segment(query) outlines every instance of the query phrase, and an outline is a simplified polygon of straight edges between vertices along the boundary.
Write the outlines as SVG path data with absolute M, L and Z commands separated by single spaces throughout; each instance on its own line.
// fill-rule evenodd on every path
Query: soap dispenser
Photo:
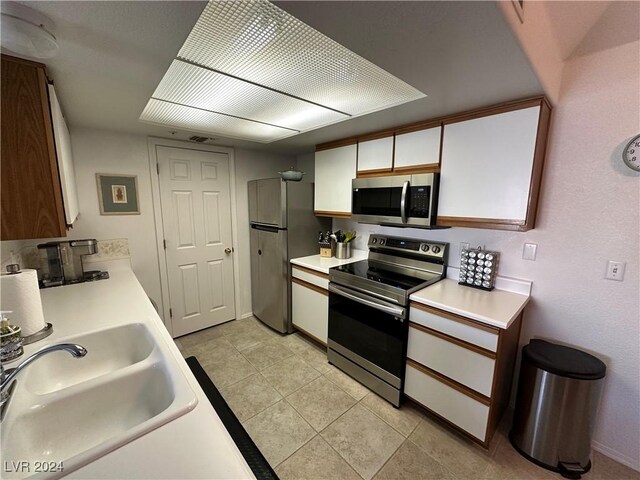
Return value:
M 20 327 L 10 324 L 7 315 L 13 312 L 11 311 L 0 311 L 0 362 L 7 362 L 15 359 L 19 357 L 23 354 L 23 345 Z

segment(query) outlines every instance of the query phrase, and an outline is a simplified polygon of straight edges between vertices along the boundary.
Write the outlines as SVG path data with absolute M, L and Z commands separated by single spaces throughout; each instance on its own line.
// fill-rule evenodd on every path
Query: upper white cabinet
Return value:
M 351 216 L 352 180 L 356 175 L 357 153 L 357 145 L 354 144 L 316 151 L 315 156 L 315 198 L 314 209 L 316 214 L 331 216 Z
M 391 171 L 393 167 L 394 139 L 393 135 L 382 138 L 362 141 L 358 142 L 358 154 L 357 169 L 358 173 L 365 172 L 378 172 Z
M 488 114 L 459 121 L 445 122 L 443 139 L 437 225 L 504 229 L 524 231 L 534 227 L 550 109 L 545 102 L 538 100 L 537 104 L 492 114 Z
M 406 133 L 396 133 L 395 141 L 394 169 L 399 171 L 424 167 L 437 167 L 440 161 L 441 126 L 434 127 Z
M 72 225 L 78 216 L 79 212 L 77 191 L 74 167 L 71 148 L 70 134 L 60 107 L 53 85 L 48 85 L 49 98 L 55 143 L 56 153 L 60 178 L 65 215 L 65 220 L 67 225 Z

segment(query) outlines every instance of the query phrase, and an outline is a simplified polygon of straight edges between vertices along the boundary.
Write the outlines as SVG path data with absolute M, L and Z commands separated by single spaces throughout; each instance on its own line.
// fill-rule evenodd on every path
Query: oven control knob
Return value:
M 433 253 L 438 254 L 440 252 L 441 248 L 437 246 L 433 246 L 431 250 L 432 250 Z
M 375 238 L 372 238 L 372 243 L 375 244 L 377 243 L 377 238 L 373 237 Z
M 380 245 L 384 245 L 385 244 L 385 240 L 384 239 L 380 239 L 379 242 Z
M 421 250 L 425 252 L 429 250 L 429 246 L 428 244 L 424 244 L 421 246 Z

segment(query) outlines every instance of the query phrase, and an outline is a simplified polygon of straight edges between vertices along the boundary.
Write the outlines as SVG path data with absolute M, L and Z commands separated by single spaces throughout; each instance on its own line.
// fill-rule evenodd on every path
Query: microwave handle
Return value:
M 407 203 L 406 199 L 407 193 L 410 187 L 410 183 L 409 181 L 405 181 L 402 188 L 401 198 L 400 205 L 401 217 L 402 223 L 407 223 Z

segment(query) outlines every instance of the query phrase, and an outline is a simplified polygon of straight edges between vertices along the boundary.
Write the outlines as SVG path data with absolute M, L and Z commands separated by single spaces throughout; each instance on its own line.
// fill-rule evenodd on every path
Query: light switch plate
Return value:
M 625 262 L 613 261 L 610 260 L 608 263 L 607 270 L 605 278 L 618 281 L 623 281 L 626 263 Z
M 527 243 L 524 244 L 522 259 L 526 260 L 535 261 L 536 257 L 537 249 L 537 244 Z

